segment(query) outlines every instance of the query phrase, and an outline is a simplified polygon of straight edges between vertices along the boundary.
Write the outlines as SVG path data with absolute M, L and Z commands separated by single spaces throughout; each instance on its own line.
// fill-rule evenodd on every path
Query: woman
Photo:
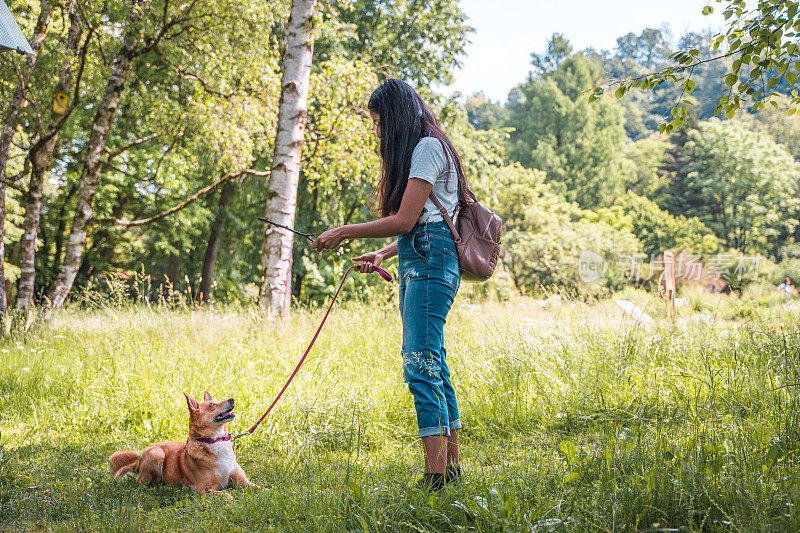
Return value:
M 393 78 L 379 86 L 370 97 L 368 108 L 375 125 L 375 134 L 380 140 L 382 175 L 378 188 L 379 210 L 382 218 L 366 223 L 343 226 L 323 232 L 311 245 L 317 250 L 335 249 L 344 239 L 400 237 L 383 249 L 354 258 L 362 272 L 368 272 L 387 258 L 398 255 L 400 280 L 399 301 L 403 327 L 402 355 L 405 380 L 414 398 L 420 436 L 425 450 L 425 473 L 419 485 L 427 489 L 440 490 L 445 483 L 460 480 L 458 436 L 461 425 L 455 393 L 451 383 L 443 337 L 444 323 L 461 281 L 455 242 L 442 216 L 428 196 L 432 191 L 452 218 L 459 201 L 459 190 L 463 199 L 472 199 L 458 154 L 428 107 L 409 85 Z

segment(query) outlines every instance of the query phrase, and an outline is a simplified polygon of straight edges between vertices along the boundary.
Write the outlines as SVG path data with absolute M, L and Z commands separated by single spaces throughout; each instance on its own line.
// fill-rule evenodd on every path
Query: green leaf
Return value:
M 738 78 L 738 76 L 734 73 L 729 73 L 725 78 L 725 83 L 730 87 L 731 87 L 737 82 Z
M 716 446 L 712 444 L 706 444 L 703 448 L 704 453 L 708 455 L 717 453 L 717 452 L 721 451 L 721 447 Z
M 793 72 L 787 72 L 785 76 L 787 82 L 793 85 L 797 82 L 798 78 L 798 74 L 797 74 Z
M 695 82 L 690 79 L 688 79 L 684 82 L 683 87 L 686 92 L 690 94 L 692 93 L 696 86 Z
M 571 463 L 575 459 L 577 452 L 575 445 L 569 441 L 561 441 L 558 445 L 559 450 L 566 460 Z
M 619 87 L 615 92 L 615 96 L 617 99 L 621 99 L 624 95 L 626 91 L 625 91 L 624 87 Z
M 714 8 L 712 6 L 708 5 L 704 7 L 702 11 L 702 14 L 707 16 L 708 15 L 713 13 L 714 12 Z

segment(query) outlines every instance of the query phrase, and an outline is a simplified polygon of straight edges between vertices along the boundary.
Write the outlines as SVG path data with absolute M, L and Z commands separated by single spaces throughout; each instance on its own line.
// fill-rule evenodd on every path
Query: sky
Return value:
M 723 28 L 723 18 L 717 13 L 707 16 L 701 14 L 703 7 L 709 4 L 709 0 L 462 0 L 461 4 L 474 28 L 461 68 L 454 73 L 455 82 L 442 90 L 446 93 L 459 92 L 466 96 L 481 91 L 492 100 L 504 102 L 510 89 L 524 81 L 530 69 L 530 54 L 543 52 L 552 33 L 562 33 L 570 40 L 576 50 L 591 47 L 598 49 L 613 49 L 616 45 L 616 38 L 631 32 L 638 33 L 646 27 L 660 27 L 665 23 L 669 24 L 675 41 L 686 31 L 717 30 Z M 723 5 L 711 0 L 717 11 L 721 11 Z

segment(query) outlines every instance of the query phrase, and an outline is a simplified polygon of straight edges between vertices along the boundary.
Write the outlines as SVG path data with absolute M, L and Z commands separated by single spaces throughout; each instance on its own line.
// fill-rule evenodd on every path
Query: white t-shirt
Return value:
M 436 137 L 423 137 L 418 143 L 413 151 L 410 168 L 409 178 L 419 178 L 433 184 L 433 192 L 442 205 L 453 218 L 458 201 L 458 183 L 457 174 L 452 162 L 447 160 L 442 143 Z M 443 219 L 438 209 L 428 197 L 418 221 L 424 223 L 443 221 Z

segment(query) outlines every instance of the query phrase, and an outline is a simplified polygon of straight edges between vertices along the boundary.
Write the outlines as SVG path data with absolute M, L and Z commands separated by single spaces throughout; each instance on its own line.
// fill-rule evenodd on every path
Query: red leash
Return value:
M 346 279 L 349 274 L 357 265 L 351 265 L 344 275 L 336 292 L 319 326 L 308 347 L 296 366 L 286 383 L 266 411 L 250 429 L 243 433 L 232 436 L 231 441 L 252 434 L 259 425 L 270 412 L 286 390 L 300 369 L 314 344 L 330 313 L 334 305 Z M 372 266 L 372 271 L 378 273 L 385 281 L 392 281 L 392 276 L 385 270 L 377 266 Z

